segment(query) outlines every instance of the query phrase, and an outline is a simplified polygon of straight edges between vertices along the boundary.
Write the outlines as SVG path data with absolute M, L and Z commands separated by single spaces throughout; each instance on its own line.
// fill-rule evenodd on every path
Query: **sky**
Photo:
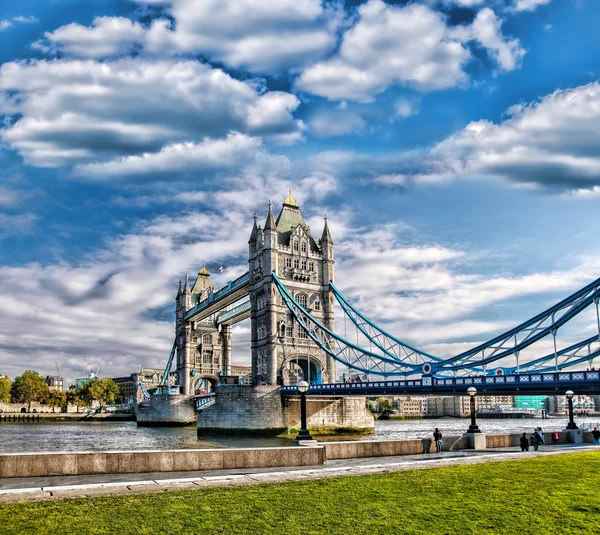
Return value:
M 179 279 L 207 264 L 219 285 L 247 271 L 247 243 L 255 211 L 263 221 L 270 199 L 277 208 L 291 187 L 315 236 L 320 236 L 326 213 L 336 248 L 336 285 L 361 310 L 402 339 L 439 356 L 451 356 L 526 319 L 600 276 L 600 58 L 600 4 L 593 0 L 415 0 L 411 1 L 229 0 L 24 0 L 0 2 L 0 372 L 13 377 L 28 368 L 52 375 L 57 361 L 68 382 L 99 367 L 101 376 L 118 376 L 165 364 L 173 340 L 175 296 Z M 562 346 L 597 332 L 595 315 L 589 311 L 558 335 Z M 249 364 L 248 322 L 234 329 L 234 364 Z

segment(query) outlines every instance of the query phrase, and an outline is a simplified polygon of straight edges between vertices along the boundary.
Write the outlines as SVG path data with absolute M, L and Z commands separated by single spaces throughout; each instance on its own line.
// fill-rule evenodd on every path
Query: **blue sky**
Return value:
M 226 267 L 222 282 L 245 271 L 247 241 L 255 210 L 263 219 L 269 198 L 278 204 L 291 186 L 315 234 L 319 236 L 327 212 L 337 250 L 336 284 L 366 312 L 405 340 L 445 356 L 489 338 L 596 278 L 600 272 L 599 219 L 596 212 L 600 198 L 600 42 L 597 38 L 600 6 L 591 0 L 466 0 L 362 1 L 279 0 L 257 4 L 248 0 L 20 1 L 0 5 L 0 371 L 14 376 L 29 366 L 51 374 L 56 359 L 69 380 L 85 374 L 90 365 L 108 376 L 133 372 L 141 366 L 162 366 L 171 345 L 174 295 L 178 279 L 207 263 L 209 268 Z M 565 344 L 593 333 L 594 316 L 582 318 L 560 339 Z M 248 363 L 248 325 L 236 328 L 234 359 Z

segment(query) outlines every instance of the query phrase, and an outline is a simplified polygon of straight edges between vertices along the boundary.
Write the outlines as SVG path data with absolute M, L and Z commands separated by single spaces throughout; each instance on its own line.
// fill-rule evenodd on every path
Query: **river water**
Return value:
M 290 440 L 285 438 L 197 438 L 195 426 L 179 428 L 165 428 L 137 427 L 135 422 L 61 422 L 51 423 L 23 422 L 11 423 L 5 422 L 0 424 L 0 453 L 78 451 L 150 450 L 237 447 L 269 447 L 290 445 Z M 470 422 L 465 419 L 444 418 L 440 419 L 377 421 L 374 436 L 344 437 L 344 439 L 405 439 L 430 437 L 435 427 L 439 428 L 445 436 L 459 435 L 466 431 Z M 550 419 L 478 419 L 478 424 L 482 432 L 493 434 L 531 432 L 534 427 L 541 426 L 545 433 L 562 430 L 566 424 L 566 418 Z M 580 427 L 597 424 L 598 416 L 576 421 Z M 325 440 L 338 440 L 334 436 Z

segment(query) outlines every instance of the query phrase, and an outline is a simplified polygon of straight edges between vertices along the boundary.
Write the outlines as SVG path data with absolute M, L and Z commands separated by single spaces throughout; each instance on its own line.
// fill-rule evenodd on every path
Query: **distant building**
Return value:
M 514 396 L 514 407 L 517 409 L 532 409 L 538 411 L 548 411 L 548 396 Z
M 58 376 L 46 376 L 45 381 L 48 386 L 50 391 L 56 390 L 60 391 L 64 391 L 64 381 L 62 377 Z
M 242 366 L 232 365 L 230 369 L 231 369 L 231 375 L 239 378 L 240 384 L 247 385 L 252 385 L 252 366 Z
M 143 368 L 137 373 L 133 373 L 127 376 L 113 377 L 112 379 L 119 388 L 121 396 L 125 402 L 132 401 L 136 403 L 141 402 L 144 397 L 143 391 L 139 385 L 141 382 L 147 390 L 151 392 L 159 386 L 164 374 L 164 370 L 160 369 L 147 368 Z M 174 374 L 171 374 L 171 379 L 174 379 Z
M 81 378 L 75 379 L 75 390 L 79 390 L 86 386 L 90 383 L 92 379 L 89 377 L 85 378 Z
M 476 410 L 485 412 L 489 411 L 493 411 L 499 409 L 514 408 L 514 401 L 513 396 L 499 396 L 477 395 L 475 399 L 476 405 Z

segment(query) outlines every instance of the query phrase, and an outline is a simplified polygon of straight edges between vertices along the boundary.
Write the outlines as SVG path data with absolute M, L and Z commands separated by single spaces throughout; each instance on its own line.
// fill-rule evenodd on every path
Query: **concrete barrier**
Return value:
M 391 456 L 416 455 L 435 452 L 435 444 L 432 438 L 405 440 L 379 440 L 324 442 L 317 447 L 250 448 L 228 449 L 196 449 L 188 450 L 43 453 L 0 454 L 0 478 L 66 475 L 81 475 L 117 473 L 170 472 L 211 470 L 310 466 L 322 465 L 328 460 Z M 520 434 L 487 435 L 487 448 L 498 448 L 519 447 Z M 469 450 L 469 436 L 444 436 L 443 441 L 443 451 Z M 587 432 L 583 434 L 585 442 L 592 442 L 592 434 Z M 568 435 L 562 432 L 559 444 L 568 441 Z M 551 444 L 550 434 L 546 434 L 547 444 Z
M 324 447 L 304 448 L 268 448 L 185 450 L 113 452 L 42 453 L 0 454 L 0 478 L 66 475 L 87 475 L 91 474 L 159 472 L 234 469 L 323 465 L 326 459 Z

